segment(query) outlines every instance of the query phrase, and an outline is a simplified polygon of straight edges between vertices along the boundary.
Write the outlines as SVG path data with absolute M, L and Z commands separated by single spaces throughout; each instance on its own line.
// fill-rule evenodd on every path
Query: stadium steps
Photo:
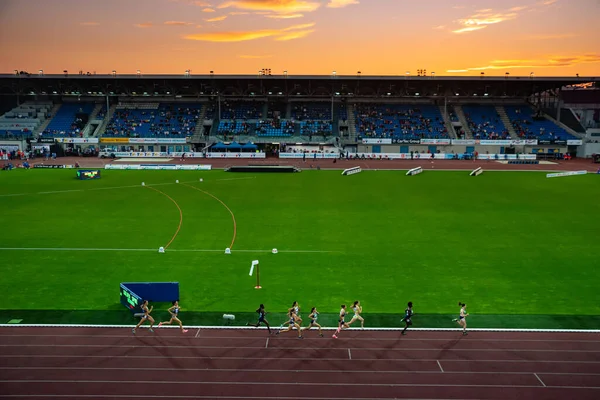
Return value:
M 200 143 L 203 141 L 204 133 L 204 122 L 206 114 L 207 109 L 207 105 L 203 105 L 201 112 L 197 121 L 193 136 L 192 137 L 192 143 Z
M 468 139 L 473 139 L 473 134 L 470 128 L 467 120 L 464 114 L 462 107 L 459 105 L 454 105 L 454 110 L 462 126 L 462 130 L 465 132 L 465 138 Z
M 291 120 L 292 110 L 292 105 L 289 101 L 286 108 L 285 120 Z
M 511 138 L 517 138 L 518 136 L 503 106 L 497 106 L 495 107 L 496 111 L 500 117 L 500 119 L 503 124 L 505 128 L 509 133 Z
M 354 112 L 354 105 L 349 103 L 347 105 L 347 110 L 349 141 L 355 144 L 357 135 L 356 134 L 356 118 Z
M 50 123 L 54 117 L 55 117 L 61 106 L 61 104 L 57 104 L 52 107 L 52 108 L 50 112 L 50 117 L 45 119 L 43 123 L 34 131 L 34 137 L 38 137 L 40 133 L 44 131 Z
M 440 113 L 442 116 L 444 123 L 445 126 L 451 139 L 457 139 L 457 136 L 452 123 L 447 112 L 447 109 L 443 106 L 439 106 Z
M 101 110 L 102 108 L 102 104 L 96 104 L 93 110 L 90 114 L 88 121 L 82 130 L 83 136 L 84 138 L 93 137 L 93 133 L 91 130 L 92 126 L 92 122 L 96 120 L 96 117 Z
M 108 111 L 102 124 L 98 130 L 97 129 L 98 135 L 98 137 L 102 136 L 105 133 L 106 127 L 113 117 L 117 107 L 117 105 L 112 105 Z

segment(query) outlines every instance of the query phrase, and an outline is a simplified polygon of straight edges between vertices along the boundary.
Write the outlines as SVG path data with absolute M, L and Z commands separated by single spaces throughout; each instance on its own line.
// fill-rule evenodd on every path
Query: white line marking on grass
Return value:
M 255 179 L 256 177 L 257 176 L 251 176 L 253 177 L 248 177 L 232 178 L 216 179 L 213 181 L 227 181 L 244 180 Z
M 535 376 L 543 386 L 543 387 L 547 387 L 546 385 L 537 374 L 538 373 L 534 373 Z
M 56 248 L 34 247 L 0 247 L 0 251 L 4 250 L 19 251 L 125 251 L 148 252 L 157 252 L 157 249 L 138 249 L 116 248 Z M 169 249 L 168 252 L 224 252 L 224 249 Z M 277 250 L 281 253 L 343 253 L 339 251 L 327 251 L 305 250 Z M 231 252 L 256 253 L 271 253 L 271 250 L 257 250 L 234 250 Z
M 198 329 L 194 337 L 197 338 L 198 338 L 198 337 L 200 333 L 201 329 Z
M 352 360 L 351 351 L 350 347 L 349 349 L 348 347 L 348 354 L 349 360 Z
M 143 188 L 140 183 L 136 185 L 129 185 L 109 187 L 90 188 L 82 189 L 59 190 L 53 191 L 35 192 L 27 193 L 5 194 L 0 195 L 0 197 L 23 196 L 29 195 L 50 194 L 54 194 L 74 192 L 94 191 L 103 190 L 121 189 L 130 188 Z M 146 184 L 146 186 L 154 186 L 173 185 L 178 184 L 174 182 L 173 183 L 170 182 L 166 183 Z M 194 183 L 197 181 L 191 181 L 189 182 L 181 182 L 184 183 Z
M 134 324 L 112 325 L 74 324 L 0 324 L 0 328 L 89 328 L 130 329 L 136 326 Z M 525 328 L 521 329 L 509 328 L 470 328 L 470 332 L 519 332 L 542 333 L 600 333 L 600 330 L 554 329 L 529 329 Z M 267 330 L 267 327 L 229 326 L 200 326 L 188 326 L 189 329 L 232 330 L 255 330 L 260 329 Z M 345 329 L 345 331 L 390 331 L 394 332 L 403 330 L 403 328 L 397 328 L 389 327 L 379 328 L 367 327 L 365 328 L 355 328 Z M 458 333 L 462 332 L 462 328 L 410 328 L 414 331 L 445 332 L 454 332 Z M 337 330 L 337 327 L 321 327 L 325 330 Z M 388 339 L 368 338 L 367 340 L 398 340 L 396 339 Z M 360 338 L 353 338 L 350 340 L 363 340 Z M 493 340 L 497 339 L 489 338 L 481 341 Z M 509 341 L 527 341 L 525 340 L 506 340 Z M 571 342 L 570 338 L 564 341 Z M 469 339 L 470 342 L 475 339 Z M 412 340 L 420 340 L 416 338 Z
M 437 363 L 442 373 L 444 373 L 444 371 L 439 361 L 440 360 L 436 360 Z
M 268 348 L 269 340 L 269 338 L 266 339 L 265 348 Z

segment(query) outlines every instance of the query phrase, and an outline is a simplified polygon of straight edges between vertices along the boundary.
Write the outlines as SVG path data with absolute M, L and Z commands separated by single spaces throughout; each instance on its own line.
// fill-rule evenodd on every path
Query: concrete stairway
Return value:
M 465 133 L 465 138 L 468 139 L 473 139 L 473 134 L 469 126 L 468 122 L 460 105 L 454 105 L 454 109 L 457 116 L 462 126 L 462 128 Z
M 496 111 L 500 117 L 500 119 L 504 125 L 505 129 L 509 132 L 511 138 L 515 139 L 517 138 L 517 134 L 503 106 L 497 106 L 495 107 Z
M 204 139 L 204 121 L 206 114 L 207 109 L 207 105 L 203 105 L 200 115 L 196 124 L 196 129 L 195 127 L 194 133 L 192 137 L 192 143 L 199 143 L 203 141 Z
M 104 120 L 101 125 L 99 129 L 97 130 L 98 134 L 97 136 L 99 137 L 103 135 L 109 122 L 112 118 L 113 117 L 116 110 L 117 105 L 112 105 L 109 110 L 108 110 Z
M 348 137 L 349 142 L 354 143 L 356 142 L 357 133 L 356 130 L 356 118 L 354 114 L 354 105 L 349 103 L 346 106 L 347 110 L 348 124 L 349 139 Z
M 445 107 L 440 105 L 439 107 L 444 123 L 445 126 L 451 139 L 457 139 L 457 136 L 454 128 L 448 114 L 447 113 Z

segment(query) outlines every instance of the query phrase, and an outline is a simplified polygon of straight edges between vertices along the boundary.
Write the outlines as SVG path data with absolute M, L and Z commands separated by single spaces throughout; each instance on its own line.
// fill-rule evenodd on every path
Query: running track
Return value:
M 318 338 L 316 330 L 305 333 L 306 339 L 297 339 L 294 332 L 270 337 L 264 330 L 191 330 L 185 335 L 172 328 L 156 329 L 154 334 L 141 327 L 134 337 L 128 328 L 0 328 L 0 398 L 22 399 L 63 398 L 91 399 L 124 398 L 131 400 L 154 398 L 163 399 L 408 399 L 600 399 L 600 335 L 589 333 L 529 333 L 473 332 L 465 338 L 458 332 L 413 331 L 402 337 L 398 331 L 343 331 L 338 340 L 330 338 L 331 331 L 324 331 L 326 337 Z

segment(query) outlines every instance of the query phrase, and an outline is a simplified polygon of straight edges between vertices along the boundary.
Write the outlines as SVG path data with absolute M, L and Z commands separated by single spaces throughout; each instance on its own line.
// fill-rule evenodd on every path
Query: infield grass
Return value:
M 26 324 L 55 315 L 60 321 L 77 319 L 76 314 L 112 315 L 114 320 L 131 318 L 118 301 L 119 282 L 146 281 L 180 281 L 181 306 L 201 324 L 203 314 L 214 323 L 222 312 L 235 313 L 248 318 L 260 302 L 274 313 L 283 312 L 297 299 L 306 315 L 313 304 L 328 318 L 339 310 L 339 304 L 361 299 L 368 324 L 389 325 L 409 300 L 414 302 L 416 312 L 437 325 L 458 312 L 457 301 L 467 302 L 476 327 L 476 314 L 487 317 L 487 324 L 532 325 L 539 315 L 549 324 L 568 317 L 564 324 L 600 326 L 598 294 L 600 247 L 600 205 L 600 176 L 593 175 L 548 179 L 540 172 L 486 172 L 478 177 L 469 177 L 467 172 L 431 172 L 408 178 L 403 171 L 368 171 L 344 178 L 339 171 L 306 171 L 295 174 L 236 174 L 219 171 L 102 171 L 102 180 L 77 181 L 73 170 L 20 170 L 0 173 L 0 206 L 4 219 L 0 236 L 1 278 L 0 318 L 24 318 Z M 176 179 L 208 192 L 222 200 L 235 214 L 237 232 L 231 255 L 222 254 L 233 238 L 233 221 L 227 209 L 215 199 L 184 184 L 174 184 Z M 183 213 L 182 228 L 164 255 L 156 250 L 169 242 L 179 226 L 179 210 L 167 196 L 140 185 L 142 181 L 176 200 Z M 259 259 L 262 290 L 254 290 L 255 278 L 247 275 L 253 259 Z M 22 248 L 80 249 L 150 249 L 145 251 L 26 250 Z M 269 253 L 273 247 L 281 251 L 276 255 Z

